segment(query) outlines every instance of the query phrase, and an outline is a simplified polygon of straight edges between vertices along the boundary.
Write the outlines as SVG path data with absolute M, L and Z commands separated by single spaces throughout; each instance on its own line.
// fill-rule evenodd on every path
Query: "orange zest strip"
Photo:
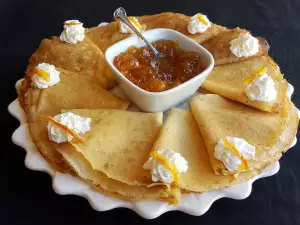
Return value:
M 232 145 L 225 137 L 224 141 L 224 145 L 237 157 L 241 159 L 242 163 L 239 169 L 237 170 L 241 171 L 244 171 L 249 169 L 247 161 L 245 159 L 239 152 L 234 145 Z
M 167 159 L 164 157 L 160 155 L 155 151 L 152 151 L 150 155 L 151 156 L 158 161 L 160 161 L 165 168 L 169 169 L 173 177 L 174 182 L 178 182 L 178 173 L 176 168 L 174 164 L 169 163 Z
M 64 22 L 64 25 L 68 25 L 66 26 L 73 25 L 79 25 L 82 23 L 78 22 L 73 22 L 75 21 L 71 22 Z
M 139 28 L 137 29 L 141 29 L 143 27 L 141 25 L 136 18 L 132 17 L 128 17 L 129 21 L 134 25 L 137 27 Z
M 251 75 L 247 78 L 244 80 L 244 84 L 247 85 L 251 83 L 251 81 L 252 83 L 254 79 L 261 76 L 265 73 L 267 72 L 267 66 L 262 67 L 259 71 L 258 71 L 255 73 Z
M 44 71 L 40 69 L 35 68 L 31 70 L 28 74 L 30 76 L 36 75 L 42 78 L 46 81 L 48 82 L 50 81 L 50 77 L 49 73 Z
M 197 17 L 197 19 L 201 22 L 207 26 L 209 25 L 208 21 L 200 14 L 198 12 Z
M 66 126 L 60 123 L 53 118 L 49 116 L 43 115 L 41 115 L 40 118 L 46 119 L 52 122 L 53 124 L 62 129 L 69 134 L 75 139 L 79 142 L 81 143 L 85 142 L 83 140 L 77 133 L 70 129 Z

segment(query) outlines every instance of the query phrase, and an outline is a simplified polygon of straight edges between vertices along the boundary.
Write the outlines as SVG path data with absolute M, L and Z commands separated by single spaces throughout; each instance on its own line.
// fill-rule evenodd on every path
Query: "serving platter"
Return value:
M 171 205 L 165 202 L 154 200 L 147 200 L 132 202 L 104 195 L 96 191 L 80 179 L 69 174 L 63 174 L 56 171 L 49 165 L 37 150 L 31 138 L 26 121 L 26 116 L 19 104 L 18 99 L 16 99 L 8 106 L 8 110 L 12 116 L 19 120 L 20 125 L 14 132 L 12 136 L 13 143 L 21 147 L 26 151 L 25 166 L 29 169 L 48 173 L 52 178 L 52 185 L 53 189 L 57 194 L 64 195 L 76 195 L 86 198 L 94 209 L 98 211 L 104 211 L 116 208 L 127 208 L 131 209 L 141 216 L 147 219 L 153 219 L 169 211 L 181 211 L 191 215 L 198 216 L 202 215 L 207 212 L 213 203 L 220 198 L 229 198 L 238 200 L 247 198 L 251 194 L 253 182 L 261 178 L 274 175 L 278 172 L 280 167 L 278 162 L 268 166 L 261 174 L 253 178 L 242 184 L 229 188 L 206 192 L 202 194 L 195 193 L 183 194 L 179 205 Z M 120 88 L 117 87 L 112 90 L 112 93 L 122 98 L 125 98 Z M 293 86 L 289 84 L 287 95 L 290 99 L 294 91 Z M 186 101 L 176 107 L 183 108 L 187 108 L 187 101 Z M 139 111 L 136 107 L 132 106 L 128 110 L 135 111 Z M 18 89 L 22 80 L 19 80 L 16 84 L 16 89 Z M 296 137 L 291 147 L 293 147 L 297 141 Z M 202 93 L 198 92 L 195 95 Z

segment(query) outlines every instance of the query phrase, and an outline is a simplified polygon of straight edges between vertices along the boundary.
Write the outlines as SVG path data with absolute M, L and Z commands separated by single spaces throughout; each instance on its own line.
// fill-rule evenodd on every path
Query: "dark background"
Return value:
M 280 160 L 281 168 L 277 175 L 255 182 L 252 193 L 248 199 L 240 201 L 225 199 L 215 202 L 211 208 L 204 216 L 196 217 L 179 212 L 167 213 L 154 220 L 145 220 L 129 209 L 116 209 L 106 212 L 97 212 L 93 210 L 85 199 L 74 196 L 60 196 L 54 193 L 51 186 L 51 177 L 43 173 L 31 171 L 25 168 L 23 161 L 25 154 L 24 150 L 12 144 L 10 138 L 12 133 L 18 126 L 18 122 L 8 114 L 6 109 L 8 104 L 16 98 L 14 83 L 23 76 L 23 72 L 30 56 L 38 46 L 42 38 L 60 34 L 63 28 L 63 22 L 68 19 L 78 19 L 83 22 L 85 27 L 97 26 L 100 22 L 112 20 L 113 10 L 120 6 L 125 7 L 129 15 L 153 14 L 165 11 L 170 11 L 193 15 L 198 12 L 206 13 L 212 22 L 230 27 L 239 26 L 251 30 L 254 35 L 264 36 L 268 41 L 271 47 L 270 54 L 280 66 L 287 80 L 295 86 L 294 102 L 300 107 L 300 99 L 299 95 L 300 85 L 299 73 L 300 69 L 300 0 L 230 0 L 156 1 L 116 1 L 112 0 L 54 1 L 31 0 L 23 1 L 0 0 L 0 25 L 1 105 L 1 139 L 2 145 L 0 158 L 1 162 L 1 186 L 5 190 L 1 191 L 0 206 L 0 224 L 29 224 L 33 225 L 52 224 L 58 225 L 63 224 L 153 224 L 223 224 L 252 225 L 256 224 L 273 225 L 277 224 L 296 225 L 300 223 L 300 145 L 295 147 Z

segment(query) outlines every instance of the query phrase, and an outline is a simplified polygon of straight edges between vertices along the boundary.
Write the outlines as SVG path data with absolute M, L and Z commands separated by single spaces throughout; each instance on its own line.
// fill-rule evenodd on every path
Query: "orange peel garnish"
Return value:
M 255 73 L 251 75 L 247 78 L 244 80 L 244 84 L 247 85 L 251 83 L 251 81 L 252 83 L 254 79 L 261 76 L 267 72 L 267 66 L 262 67 L 259 71 L 258 71 Z
M 43 70 L 36 68 L 32 69 L 28 74 L 30 76 L 36 75 L 42 78 L 46 81 L 49 82 L 50 80 L 50 74 L 47 72 L 46 72 Z
M 84 142 L 82 138 L 74 131 L 70 129 L 66 126 L 57 121 L 53 118 L 51 116 L 41 115 L 40 114 L 40 118 L 44 119 L 48 119 L 46 120 L 50 121 L 56 126 L 62 129 L 69 134 L 75 139 L 79 142 L 82 143 Z
M 129 21 L 139 29 L 142 29 L 142 26 L 139 22 L 135 17 L 128 17 Z
M 79 22 L 71 21 L 73 22 L 64 22 L 64 25 L 70 26 L 71 25 L 79 25 L 83 23 Z
M 163 156 L 157 153 L 159 152 L 155 151 L 152 151 L 150 155 L 151 156 L 158 161 L 162 163 L 161 164 L 171 172 L 174 182 L 178 182 L 178 172 L 175 165 L 171 163 L 169 163 L 169 161 Z
M 197 15 L 197 19 L 201 22 L 207 26 L 209 25 L 209 23 L 199 12 Z
M 232 144 L 225 138 L 224 140 L 224 144 L 236 157 L 240 158 L 240 159 L 242 163 L 239 169 L 237 170 L 240 171 L 245 171 L 249 169 L 249 167 L 247 161 L 240 153 L 234 145 Z

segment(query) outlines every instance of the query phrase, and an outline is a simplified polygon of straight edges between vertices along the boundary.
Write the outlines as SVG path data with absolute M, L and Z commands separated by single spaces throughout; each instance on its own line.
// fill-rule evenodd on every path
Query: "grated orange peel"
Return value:
M 53 117 L 44 115 L 40 115 L 40 118 L 44 119 L 48 119 L 46 120 L 50 121 L 56 126 L 62 129 L 69 134 L 76 140 L 81 143 L 83 143 L 84 142 L 82 138 L 74 131 L 70 129 L 65 125 L 62 124 L 54 119 Z
M 30 76 L 36 75 L 40 77 L 46 81 L 49 82 L 50 80 L 50 74 L 47 72 L 46 72 L 43 70 L 36 68 L 32 69 L 28 74 Z
M 240 153 L 234 145 L 232 144 L 225 138 L 224 140 L 224 144 L 234 155 L 240 159 L 242 163 L 239 169 L 237 170 L 240 171 L 245 171 L 249 169 L 249 167 L 247 161 Z
M 171 172 L 174 182 L 178 182 L 178 172 L 175 165 L 171 163 L 169 163 L 169 161 L 163 156 L 157 153 L 159 152 L 156 151 L 152 151 L 150 155 L 151 156 L 158 161 L 166 168 Z
M 209 22 L 204 18 L 202 14 L 198 13 L 197 15 L 197 19 L 201 22 L 207 26 L 209 25 Z
M 139 29 L 142 29 L 142 26 L 139 22 L 135 17 L 128 17 L 129 21 L 135 26 Z
M 263 67 L 253 74 L 249 76 L 249 77 L 244 80 L 244 84 L 247 85 L 251 83 L 251 81 L 252 83 L 254 79 L 261 76 L 267 72 L 267 66 L 263 66 Z

